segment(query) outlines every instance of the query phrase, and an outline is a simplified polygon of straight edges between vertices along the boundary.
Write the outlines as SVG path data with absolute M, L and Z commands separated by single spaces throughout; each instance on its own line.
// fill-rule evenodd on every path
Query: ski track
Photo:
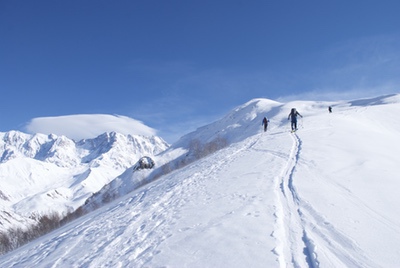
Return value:
M 378 267 L 355 242 L 338 230 L 331 224 L 307 202 L 301 198 L 295 186 L 295 179 L 296 171 L 301 162 L 300 160 L 302 141 L 296 133 L 290 133 L 293 143 L 287 163 L 280 175 L 275 178 L 275 191 L 276 197 L 275 214 L 276 220 L 275 225 L 275 229 L 272 235 L 276 240 L 277 244 L 273 251 L 277 256 L 280 267 L 309 267 L 313 268 L 320 267 L 322 258 L 325 261 L 323 266 L 334 267 Z
M 308 236 L 304 226 L 299 204 L 300 200 L 294 185 L 294 175 L 296 166 L 299 159 L 301 148 L 301 142 L 296 134 L 290 134 L 292 138 L 293 143 L 287 163 L 281 173 L 276 179 L 275 188 L 275 192 L 277 197 L 275 217 L 276 215 L 276 226 L 273 235 L 277 241 L 277 245 L 273 252 L 278 256 L 280 267 L 319 267 L 319 262 L 315 251 L 315 247 L 312 240 Z

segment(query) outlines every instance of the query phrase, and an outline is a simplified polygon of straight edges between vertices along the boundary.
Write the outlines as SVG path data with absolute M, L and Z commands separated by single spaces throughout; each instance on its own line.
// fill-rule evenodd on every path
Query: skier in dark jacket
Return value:
M 262 124 L 264 127 L 264 132 L 268 131 L 267 130 L 267 128 L 269 120 L 265 117 L 264 116 L 262 123 Z
M 291 119 L 291 127 L 292 131 L 296 131 L 297 129 L 297 116 L 299 115 L 301 118 L 302 116 L 298 111 L 297 112 L 295 108 L 292 108 L 292 109 L 288 117 L 288 120 Z

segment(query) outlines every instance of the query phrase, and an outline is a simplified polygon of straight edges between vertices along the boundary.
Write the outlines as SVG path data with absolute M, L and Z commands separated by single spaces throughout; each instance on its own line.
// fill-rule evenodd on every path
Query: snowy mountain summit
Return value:
M 400 94 L 367 99 L 335 102 L 297 101 L 282 103 L 264 99 L 254 99 L 238 107 L 219 120 L 187 134 L 174 144 L 152 157 L 155 166 L 151 169 L 139 169 L 139 158 L 122 167 L 119 174 L 96 188 L 98 194 L 90 197 L 92 203 L 100 204 L 99 208 L 51 233 L 0 257 L 0 267 L 289 267 L 397 267 L 400 262 L 400 215 L 398 211 L 399 200 L 397 190 L 400 185 L 398 171 Z M 63 176 L 71 181 L 69 187 L 59 185 L 56 192 L 51 192 L 60 181 L 64 181 L 62 177 L 50 188 L 41 180 L 42 197 L 79 192 L 73 187 L 89 187 L 93 183 L 85 179 L 97 173 L 96 181 L 104 174 L 113 172 L 102 164 L 127 156 L 111 150 L 106 153 L 86 148 L 98 148 L 95 142 L 84 142 L 75 149 L 83 160 L 78 166 L 86 166 L 71 179 L 69 174 Z M 46 150 L 28 150 L 26 146 L 10 149 L 4 155 L 5 162 L 0 164 L 1 175 L 12 168 L 11 164 L 19 158 L 11 155 L 29 155 L 19 167 L 25 184 L 38 180 L 31 172 L 35 155 L 43 159 L 38 170 L 47 170 L 51 175 L 59 174 L 76 160 L 72 153 L 66 164 L 54 165 L 57 158 Z M 304 117 L 298 119 L 298 130 L 292 134 L 287 116 L 293 107 Z M 17 194 L 2 187 L 2 205 L 18 198 Z M 11 207 L 17 211 L 28 211 L 29 204 L 20 202 Z M 270 120 L 267 131 L 261 125 L 264 115 Z M 106 204 L 100 202 L 110 196 L 119 198 Z M 143 167 L 153 162 L 145 160 Z

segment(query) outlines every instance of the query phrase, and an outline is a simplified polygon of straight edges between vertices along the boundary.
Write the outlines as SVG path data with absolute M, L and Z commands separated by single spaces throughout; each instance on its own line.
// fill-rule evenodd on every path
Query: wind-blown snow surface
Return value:
M 69 224 L 0 258 L 0 267 L 397 267 L 400 262 L 400 222 L 398 189 L 400 185 L 398 174 L 400 96 L 395 95 L 373 99 L 348 102 L 294 102 L 283 104 L 260 99 L 247 103 L 220 120 L 182 138 L 177 144 L 187 144 L 190 138 L 198 138 L 205 142 L 218 135 L 233 142 L 230 146 L 160 178 Z M 299 120 L 299 132 L 290 134 L 287 117 L 291 107 L 296 107 L 305 118 Z M 271 121 L 267 134 L 261 131 L 261 120 L 266 114 Z M 327 105 L 333 106 L 333 114 L 328 114 Z M 175 145 L 169 150 L 179 150 L 179 146 Z

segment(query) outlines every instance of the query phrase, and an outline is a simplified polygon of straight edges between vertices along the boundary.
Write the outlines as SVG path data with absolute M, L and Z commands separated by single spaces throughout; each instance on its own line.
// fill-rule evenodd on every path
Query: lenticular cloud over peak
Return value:
M 72 139 L 78 140 L 88 138 L 93 138 L 105 132 L 110 132 L 114 131 L 125 135 L 130 134 L 136 135 L 151 136 L 156 134 L 157 131 L 143 124 L 142 122 L 126 116 L 102 114 L 81 114 L 79 115 L 71 115 L 51 117 L 41 117 L 32 119 L 26 126 L 26 131 L 33 133 L 53 134 L 66 136 Z

